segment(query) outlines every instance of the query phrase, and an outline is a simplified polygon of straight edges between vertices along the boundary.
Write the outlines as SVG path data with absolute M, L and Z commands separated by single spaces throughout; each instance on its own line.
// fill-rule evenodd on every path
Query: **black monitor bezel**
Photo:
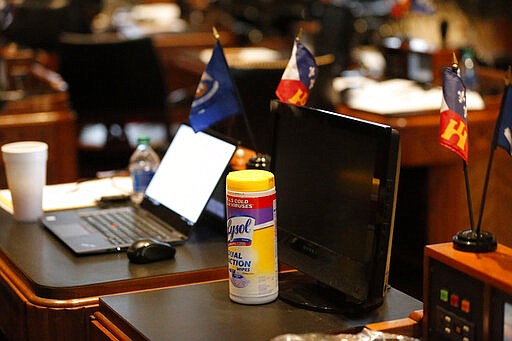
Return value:
M 362 130 L 379 135 L 379 154 L 382 158 L 378 163 L 381 169 L 375 170 L 381 174 L 383 180 L 379 186 L 379 198 L 386 198 L 379 200 L 378 207 L 375 207 L 377 219 L 375 223 L 376 235 L 370 277 L 367 282 L 365 289 L 350 287 L 350 283 L 335 282 L 335 278 L 328 274 L 333 272 L 343 270 L 333 265 L 323 268 L 321 272 L 314 269 L 312 264 L 301 263 L 300 259 L 304 259 L 293 254 L 293 242 L 302 238 L 284 229 L 279 223 L 279 175 L 276 174 L 278 237 L 278 248 L 280 260 L 314 278 L 321 283 L 340 291 L 361 304 L 369 306 L 379 305 L 382 301 L 388 286 L 388 278 L 390 257 L 394 222 L 394 218 L 399 172 L 400 152 L 399 135 L 397 131 L 389 126 L 362 120 L 352 117 L 319 109 L 285 103 L 275 100 L 271 104 L 271 110 L 274 123 L 274 131 L 271 170 L 276 173 L 276 163 L 279 157 L 276 144 L 279 138 L 278 121 L 282 115 L 291 115 L 300 113 L 309 117 L 327 121 L 335 128 Z M 339 262 L 340 255 L 332 255 L 327 252 L 314 255 L 332 264 Z M 316 247 L 315 252 L 322 249 Z M 358 287 L 360 283 L 355 283 Z

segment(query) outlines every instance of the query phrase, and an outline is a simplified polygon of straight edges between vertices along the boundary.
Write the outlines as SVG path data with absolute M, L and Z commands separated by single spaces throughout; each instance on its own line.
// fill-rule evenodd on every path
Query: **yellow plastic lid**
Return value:
M 247 191 L 248 192 L 262 191 L 271 189 L 275 187 L 274 177 L 273 173 L 265 170 L 251 169 L 246 170 L 242 170 L 230 172 L 227 176 L 226 181 L 227 189 L 231 191 L 243 192 Z

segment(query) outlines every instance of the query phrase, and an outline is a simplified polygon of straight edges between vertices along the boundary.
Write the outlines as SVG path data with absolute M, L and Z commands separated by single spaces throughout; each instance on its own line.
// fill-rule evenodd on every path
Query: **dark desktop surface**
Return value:
M 411 312 L 422 309 L 422 302 L 391 288 L 381 306 L 367 313 L 353 316 L 337 314 L 321 313 L 292 306 L 279 299 L 268 304 L 260 305 L 242 305 L 230 301 L 227 281 L 218 282 L 106 297 L 100 299 L 100 312 L 108 318 L 117 318 L 116 326 L 133 339 L 165 340 L 169 338 L 179 340 L 227 340 L 231 339 L 254 340 L 269 340 L 274 337 L 288 333 L 300 334 L 305 333 L 340 333 L 347 330 L 352 331 L 370 323 L 406 318 Z M 280 278 L 294 276 L 293 272 L 280 274 Z
M 294 332 L 306 331 L 302 325 L 304 320 L 310 331 L 344 330 L 353 326 L 360 326 L 370 322 L 378 322 L 407 317 L 412 311 L 422 308 L 421 302 L 397 290 L 391 289 L 382 306 L 363 316 L 349 317 L 312 312 L 294 307 L 279 301 L 249 310 L 250 307 L 231 303 L 227 291 L 226 240 L 224 230 L 217 225 L 200 225 L 193 233 L 187 243 L 178 247 L 175 259 L 141 265 L 130 264 L 125 253 L 118 253 L 78 257 L 39 223 L 19 223 L 14 221 L 9 213 L 0 208 L 0 270 L 4 276 L 1 285 L 0 300 L 20 296 L 13 308 L 6 311 L 10 314 L 14 308 L 17 315 L 8 317 L 15 326 L 25 325 L 29 322 L 24 310 L 26 305 L 32 306 L 36 304 L 41 310 L 31 317 L 32 322 L 24 333 L 35 334 L 42 325 L 44 336 L 40 339 L 52 339 L 55 332 L 50 326 L 54 322 L 64 323 L 59 335 L 85 335 L 84 308 L 90 314 L 97 309 L 98 296 L 103 296 L 144 290 L 148 294 L 169 291 L 161 288 L 207 281 L 219 281 L 207 289 L 202 285 L 191 285 L 179 287 L 180 291 L 170 292 L 170 299 L 151 295 L 141 299 L 152 308 L 142 315 L 152 319 L 148 324 L 159 323 L 148 335 L 153 340 L 152 333 L 171 333 L 161 339 L 176 334 L 172 327 L 182 333 L 190 332 L 199 336 L 218 331 L 220 336 L 216 339 L 227 339 L 236 332 L 241 335 L 243 324 L 238 324 L 240 316 L 251 319 L 251 328 L 257 325 L 255 335 L 281 334 L 287 331 Z M 104 298 L 109 302 L 116 297 L 132 297 L 125 294 Z M 20 332 L 7 327 L 8 335 Z M 288 326 L 286 330 L 279 327 L 282 322 Z M 142 313 L 135 305 L 132 312 Z M 182 317 L 189 324 L 180 325 Z M 232 331 L 225 326 L 236 326 Z M 231 316 L 225 321 L 226 313 Z M 196 329 L 190 330 L 191 323 Z M 163 318 L 154 319 L 155 315 Z
M 146 278 L 162 278 L 160 285 L 165 284 L 165 278 L 169 278 L 169 284 L 174 280 L 170 277 L 193 272 L 220 269 L 219 274 L 226 272 L 221 278 L 227 277 L 226 244 L 225 234 L 215 226 L 201 225 L 194 230 L 189 241 L 184 245 L 178 246 L 175 259 L 141 265 L 130 263 L 125 252 L 86 256 L 77 256 L 50 232 L 39 223 L 17 223 L 8 212 L 0 208 L 0 258 L 5 258 L 14 270 L 20 273 L 27 280 L 36 296 L 53 299 L 69 299 L 100 295 L 127 290 L 120 283 L 129 283 L 138 281 L 137 285 L 157 285 L 151 281 L 139 281 Z

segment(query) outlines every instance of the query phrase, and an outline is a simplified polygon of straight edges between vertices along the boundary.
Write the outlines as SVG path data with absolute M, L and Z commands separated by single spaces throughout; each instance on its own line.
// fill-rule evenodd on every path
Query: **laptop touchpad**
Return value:
M 88 231 L 78 223 L 73 223 L 75 224 L 67 224 L 59 225 L 54 227 L 54 232 L 60 236 L 65 237 L 71 237 L 76 236 L 87 235 L 91 233 Z

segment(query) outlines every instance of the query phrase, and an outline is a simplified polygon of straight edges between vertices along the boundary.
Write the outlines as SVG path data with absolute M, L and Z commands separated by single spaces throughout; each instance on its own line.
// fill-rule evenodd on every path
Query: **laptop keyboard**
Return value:
M 141 239 L 152 238 L 164 241 L 175 241 L 178 235 L 176 231 L 170 231 L 168 227 L 149 215 L 144 215 L 140 214 L 132 207 L 124 207 L 120 208 L 115 208 L 92 212 L 86 212 L 80 215 L 87 225 L 104 235 L 106 239 L 116 246 L 123 246 L 131 244 L 136 241 Z

